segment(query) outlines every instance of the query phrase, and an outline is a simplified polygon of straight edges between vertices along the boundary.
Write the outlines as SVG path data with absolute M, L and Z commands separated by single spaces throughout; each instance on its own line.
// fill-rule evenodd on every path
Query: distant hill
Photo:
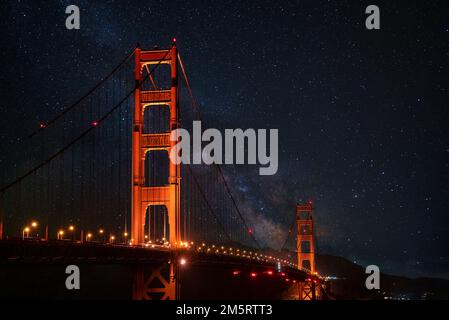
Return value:
M 329 255 L 316 255 L 316 267 L 318 272 L 322 275 L 336 276 L 338 279 L 330 281 L 331 291 L 336 299 L 439 299 L 449 299 L 449 280 L 433 278 L 417 278 L 413 279 L 381 273 L 380 282 L 380 290 L 367 290 L 365 286 L 365 280 L 367 276 L 363 267 L 341 257 Z

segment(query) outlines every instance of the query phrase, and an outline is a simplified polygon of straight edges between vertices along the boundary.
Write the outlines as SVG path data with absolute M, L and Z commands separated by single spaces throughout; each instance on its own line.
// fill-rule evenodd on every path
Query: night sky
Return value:
M 7 0 L 0 3 L 1 57 L 0 149 L 3 160 L 16 141 L 42 121 L 48 119 L 75 100 L 105 75 L 139 42 L 143 47 L 168 46 L 175 36 L 195 94 L 202 107 L 204 122 L 211 128 L 279 128 L 279 172 L 273 176 L 258 176 L 258 166 L 225 166 L 224 170 L 239 204 L 254 227 L 255 235 L 263 245 L 279 248 L 293 217 L 296 202 L 312 199 L 316 207 L 317 249 L 320 253 L 339 255 L 361 264 L 378 264 L 381 271 L 410 276 L 436 276 L 449 278 L 449 109 L 449 5 L 446 1 L 189 1 L 15 1 Z M 381 14 L 381 30 L 370 31 L 365 28 L 365 7 L 370 4 L 378 4 Z M 65 29 L 65 6 L 77 4 L 81 11 L 81 30 Z

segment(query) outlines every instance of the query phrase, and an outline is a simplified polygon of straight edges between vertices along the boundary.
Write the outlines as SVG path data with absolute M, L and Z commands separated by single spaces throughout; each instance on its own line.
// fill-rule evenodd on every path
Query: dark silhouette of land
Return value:
M 434 278 L 410 278 L 382 273 L 380 277 L 380 290 L 367 290 L 365 286 L 365 282 L 367 275 L 363 267 L 341 257 L 329 255 L 317 255 L 316 259 L 317 269 L 321 275 L 336 276 L 338 279 L 330 281 L 332 295 L 337 299 L 410 299 L 414 300 L 419 299 L 431 300 L 436 299 L 449 299 L 449 280 Z

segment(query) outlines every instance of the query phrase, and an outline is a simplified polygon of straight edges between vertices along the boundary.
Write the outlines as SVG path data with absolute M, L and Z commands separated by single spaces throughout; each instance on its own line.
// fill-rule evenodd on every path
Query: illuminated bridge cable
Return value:
M 198 114 L 200 120 L 202 120 L 201 117 L 201 113 L 199 108 L 199 104 L 196 100 L 193 94 L 193 92 L 191 88 L 190 83 L 187 76 L 180 54 L 178 52 L 178 58 L 182 73 L 183 73 L 183 77 L 185 81 L 189 94 L 192 100 L 192 104 L 193 108 Z
M 166 57 L 170 51 L 169 49 L 167 52 L 151 70 L 149 74 L 146 75 L 138 86 L 137 85 L 123 98 L 111 109 L 106 113 L 99 119 L 95 121 L 95 125 L 90 126 L 90 127 L 72 140 L 48 158 L 37 165 L 24 174 L 17 178 L 13 181 L 0 189 L 0 193 L 3 193 L 13 186 L 15 185 L 49 163 L 74 145 L 88 135 L 91 131 L 97 127 L 120 107 L 124 101 L 126 101 L 137 89 L 141 87 L 143 82 L 148 78 L 161 63 Z
M 214 216 L 215 217 L 218 224 L 223 231 L 226 236 L 230 242 L 232 242 L 232 238 L 230 236 L 226 231 L 224 227 L 221 223 L 218 217 L 215 212 L 212 208 L 206 197 L 204 192 L 199 183 L 195 175 L 192 170 L 190 165 L 187 165 L 188 168 L 193 180 L 197 186 L 199 191 L 207 206 L 209 210 Z
M 221 168 L 222 167 L 217 164 L 216 165 L 219 171 L 223 181 L 226 189 L 236 209 L 239 216 L 242 221 L 245 228 L 249 234 L 249 235 L 259 249 L 262 249 L 260 245 L 253 234 L 252 230 L 249 227 L 246 221 L 238 207 L 234 197 L 233 196 L 229 187 L 224 177 L 224 175 Z
M 103 78 L 93 87 L 71 105 L 63 110 L 58 114 L 44 124 L 41 124 L 39 128 L 38 128 L 30 134 L 29 134 L 28 138 L 32 138 L 34 136 L 42 130 L 47 128 L 53 124 L 71 110 L 73 109 L 85 99 L 89 96 L 104 83 L 124 64 L 125 64 L 130 57 L 134 55 L 135 49 L 134 49 L 130 52 L 129 52 L 125 58 L 107 75 Z
M 214 165 L 217 167 L 227 192 L 238 214 L 238 215 L 242 222 L 246 231 L 260 250 L 262 248 L 256 239 L 252 231 L 249 227 L 246 221 L 238 207 L 234 197 L 233 196 L 228 185 L 226 181 L 220 165 L 216 164 Z M 202 120 L 199 105 L 193 94 L 183 63 L 181 58 L 178 53 L 178 58 L 183 75 L 184 80 L 188 89 L 189 94 L 192 100 L 192 105 L 194 109 L 198 114 L 200 121 Z

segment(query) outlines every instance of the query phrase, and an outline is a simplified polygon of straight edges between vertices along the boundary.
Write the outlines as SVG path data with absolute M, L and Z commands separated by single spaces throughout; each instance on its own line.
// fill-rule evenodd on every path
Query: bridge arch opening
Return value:
M 149 105 L 145 107 L 144 112 L 142 134 L 151 134 L 168 133 L 169 131 L 170 110 L 168 105 Z
M 142 85 L 141 89 L 145 91 L 169 90 L 171 85 L 171 73 L 170 64 L 162 63 L 158 65 L 154 64 L 148 64 L 142 64 Z M 151 72 L 151 75 L 148 74 Z
M 310 260 L 303 260 L 302 262 L 302 266 L 301 266 L 302 268 L 307 270 L 311 270 L 311 265 Z
M 300 234 L 303 235 L 310 235 L 312 234 L 312 230 L 310 225 L 306 224 L 302 224 L 304 225 L 301 225 L 300 230 Z
M 145 176 L 145 180 L 144 187 L 153 187 L 164 186 L 168 185 L 169 177 L 169 156 L 167 150 L 152 150 L 147 152 L 145 158 L 144 170 Z
M 307 211 L 302 211 L 300 212 L 299 213 L 299 220 L 310 220 L 311 218 L 311 213 Z
M 310 241 L 302 241 L 301 244 L 301 248 L 300 248 L 302 253 L 310 253 L 311 251 L 311 245 Z
M 166 205 L 149 205 L 146 210 L 145 215 L 145 223 L 144 230 L 145 238 L 146 242 L 149 242 L 157 244 L 162 244 L 169 240 L 169 229 L 168 211 Z

